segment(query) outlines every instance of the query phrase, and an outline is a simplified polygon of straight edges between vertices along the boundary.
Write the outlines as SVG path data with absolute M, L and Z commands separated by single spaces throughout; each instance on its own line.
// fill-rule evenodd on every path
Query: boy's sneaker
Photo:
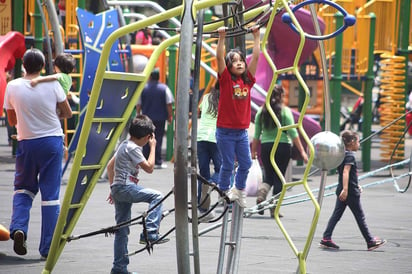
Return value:
M 320 242 L 320 246 L 327 248 L 334 249 L 339 249 L 339 246 L 337 245 L 331 240 L 322 239 Z
M 227 194 L 228 198 L 232 201 L 237 201 L 240 207 L 246 208 L 246 193 L 244 190 L 240 190 L 233 186 L 229 191 Z
M 199 222 L 206 223 L 216 218 L 216 212 L 215 214 L 214 210 L 210 211 L 209 213 L 205 215 L 205 214 L 207 211 L 198 210 L 198 212 Z
M 21 255 L 26 255 L 27 253 L 27 249 L 25 235 L 23 231 L 22 230 L 18 230 L 16 231 L 15 231 L 13 236 L 14 244 L 14 250 L 16 254 Z
M 373 240 L 367 243 L 368 252 L 369 251 L 373 250 L 383 245 L 387 242 L 385 239 L 374 238 Z
M 160 244 L 168 242 L 171 239 L 167 238 L 162 238 L 161 240 L 161 234 L 148 234 L 147 240 L 145 238 L 143 233 L 140 234 L 140 239 L 139 243 L 142 244 L 147 244 L 147 241 L 150 242 L 150 244 Z

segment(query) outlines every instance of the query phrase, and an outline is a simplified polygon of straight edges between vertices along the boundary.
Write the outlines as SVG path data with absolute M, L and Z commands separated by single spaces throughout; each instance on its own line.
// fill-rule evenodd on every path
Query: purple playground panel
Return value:
M 289 67 L 293 65 L 300 42 L 301 37 L 280 19 L 286 10 L 282 10 L 275 16 L 273 24 L 271 28 L 267 43 L 267 49 L 268 53 L 275 65 L 277 69 L 281 69 Z M 273 72 L 262 52 L 258 62 L 257 70 L 255 75 L 256 79 L 256 83 L 260 85 L 264 90 L 268 90 L 272 79 Z M 313 24 L 311 15 L 309 11 L 304 9 L 298 9 L 294 14 L 302 28 L 307 34 L 316 34 L 315 28 Z M 303 127 L 309 139 L 322 130 L 319 122 L 305 115 L 303 122 Z M 299 65 L 308 59 L 317 48 L 318 42 L 314 40 L 306 39 L 304 45 L 298 64 Z M 260 106 L 264 104 L 265 100 L 264 96 L 254 89 L 252 89 L 252 101 Z M 260 0 L 244 0 L 245 9 L 252 6 Z M 322 35 L 326 26 L 322 19 L 318 16 L 318 21 Z M 292 109 L 296 123 L 300 115 L 297 111 Z M 306 150 L 307 145 L 304 139 L 300 136 L 302 143 Z M 252 110 L 252 120 L 254 120 L 255 111 Z

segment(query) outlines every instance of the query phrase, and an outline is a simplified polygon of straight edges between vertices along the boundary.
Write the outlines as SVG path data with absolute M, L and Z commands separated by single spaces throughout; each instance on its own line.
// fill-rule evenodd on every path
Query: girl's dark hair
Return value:
M 141 31 L 143 31 L 145 38 L 148 39 L 151 34 L 150 29 L 147 27 L 146 27 Z
M 27 74 L 31 74 L 40 72 L 44 66 L 45 62 L 45 58 L 43 54 L 39 49 L 33 48 L 32 49 L 28 49 L 25 53 L 23 57 L 23 65 L 25 69 Z
M 357 140 L 359 137 L 359 135 L 355 132 L 349 130 L 345 130 L 342 134 L 341 137 L 345 147 L 346 147 L 352 143 L 352 142 Z
M 270 106 L 281 124 L 282 124 L 282 117 L 281 113 L 283 101 L 282 96 L 284 92 L 283 88 L 279 85 L 276 85 L 273 90 L 270 100 Z M 262 108 L 262 115 L 261 113 L 262 120 L 262 126 L 267 129 L 274 128 L 276 127 L 276 123 L 274 121 L 267 108 L 265 103 Z
M 137 139 L 150 135 L 155 131 L 155 127 L 152 121 L 148 116 L 144 115 L 137 115 L 133 120 L 131 123 L 129 130 L 129 134 L 133 137 L 137 138 Z
M 54 65 L 58 67 L 62 73 L 68 74 L 73 72 L 74 68 L 75 68 L 76 62 L 75 58 L 70 54 L 68 53 L 64 53 L 57 55 L 54 61 Z
M 226 55 L 225 60 L 227 68 L 228 68 L 229 72 L 233 65 L 233 59 L 234 55 L 238 54 L 243 62 L 245 63 L 245 71 L 240 76 L 242 79 L 244 83 L 248 84 L 252 83 L 251 79 L 249 79 L 248 74 L 248 72 L 246 58 L 245 54 L 238 48 L 234 48 L 236 49 L 231 49 Z M 232 75 L 232 79 L 235 80 L 236 80 L 236 76 Z
M 219 83 L 217 80 L 214 88 L 211 89 L 210 94 L 208 98 L 209 105 L 207 110 L 205 110 L 213 116 L 211 117 L 217 117 L 218 107 L 220 93 L 219 88 Z

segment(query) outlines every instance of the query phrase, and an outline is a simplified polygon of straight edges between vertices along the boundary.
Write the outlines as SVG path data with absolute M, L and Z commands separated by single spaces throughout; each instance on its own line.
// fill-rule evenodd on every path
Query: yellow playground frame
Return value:
M 96 183 L 109 159 L 117 141 L 121 134 L 134 108 L 134 104 L 139 96 L 159 56 L 167 47 L 179 42 L 180 35 L 176 35 L 160 44 L 153 52 L 144 71 L 140 74 L 107 72 L 106 67 L 111 47 L 115 41 L 126 34 L 167 19 L 181 15 L 185 6 L 180 6 L 115 30 L 106 40 L 96 72 L 96 75 L 87 109 L 85 118 L 69 178 L 67 187 L 58 221 L 49 254 L 43 272 L 45 274 L 51 272 L 65 246 L 67 240 L 73 230 L 88 199 Z M 274 75 L 271 86 L 275 84 L 278 74 L 290 71 L 295 74 L 305 91 L 306 98 L 297 124 L 286 127 L 279 127 L 280 130 L 287 130 L 293 127 L 298 129 L 309 145 L 310 153 L 310 159 L 304 173 L 303 179 L 297 182 L 285 182 L 279 202 L 281 203 L 287 186 L 302 184 L 307 192 L 315 208 L 315 213 L 304 249 L 300 252 L 295 245 L 280 221 L 277 213 L 275 214 L 277 222 L 298 259 L 302 274 L 306 272 L 306 266 L 305 261 L 316 226 L 320 211 L 320 207 L 307 184 L 307 178 L 312 164 L 314 152 L 309 139 L 302 127 L 302 122 L 309 99 L 309 90 L 299 73 L 298 62 L 305 40 L 303 32 L 292 12 L 287 5 L 287 1 L 277 1 L 274 6 L 283 5 L 290 14 L 293 22 L 300 31 L 301 40 L 293 66 L 277 71 L 272 61 L 268 57 L 265 46 L 268 35 L 268 29 L 261 44 L 266 57 L 273 67 Z M 118 96 L 127 96 L 129 92 L 133 94 L 129 104 L 120 117 L 103 118 L 95 117 L 95 112 L 104 102 L 99 99 L 100 93 L 104 91 L 104 84 L 108 81 L 126 81 L 138 83 L 135 92 L 128 90 Z M 90 133 L 93 125 L 99 125 L 97 131 L 106 123 L 113 123 L 118 124 L 105 136 L 108 141 L 100 160 L 97 164 L 86 165 L 81 162 L 92 152 L 86 150 Z M 196 11 L 223 3 L 219 0 L 194 2 L 191 13 L 196 15 Z M 87 189 L 79 202 L 72 203 L 75 187 L 80 184 Z M 244 14 L 245 19 L 252 18 L 270 6 L 265 5 L 254 9 Z M 223 21 L 205 26 L 205 31 L 215 30 L 223 25 Z M 92 175 L 79 178 L 79 171 L 91 170 Z M 273 8 L 271 12 L 271 18 L 268 23 L 270 27 L 277 10 Z M 275 169 L 279 174 L 277 167 L 273 162 Z M 68 223 L 69 211 L 71 216 Z M 279 141 L 278 137 L 274 149 Z

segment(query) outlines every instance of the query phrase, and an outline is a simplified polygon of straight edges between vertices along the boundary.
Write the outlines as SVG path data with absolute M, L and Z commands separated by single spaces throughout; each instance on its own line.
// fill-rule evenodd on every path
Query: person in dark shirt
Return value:
M 323 234 L 323 238 L 320 242 L 320 246 L 333 249 L 339 249 L 339 246 L 332 241 L 332 234 L 336 225 L 341 218 L 348 205 L 353 214 L 360 230 L 367 244 L 367 250 L 373 250 L 385 244 L 386 240 L 375 237 L 372 237 L 365 221 L 365 215 L 361 205 L 360 198 L 362 189 L 358 182 L 357 167 L 355 153 L 360 147 L 359 137 L 357 133 L 352 131 L 344 131 L 342 134 L 342 138 L 345 148 L 345 154 L 344 159 L 338 168 L 339 179 L 336 191 L 337 198 L 336 201 L 335 208 L 330 218 L 326 229 Z
M 136 106 L 136 110 L 137 114 L 143 114 L 148 116 L 153 122 L 156 128 L 155 132 L 156 142 L 157 140 L 156 147 L 155 168 L 158 169 L 166 168 L 168 166 L 162 162 L 162 144 L 165 128 L 166 120 L 170 123 L 173 121 L 173 109 L 172 105 L 174 101 L 172 93 L 167 85 L 159 82 L 160 74 L 157 68 L 152 72 L 148 82 L 143 90 Z M 143 147 L 143 154 L 148 157 L 150 150 L 147 145 Z

